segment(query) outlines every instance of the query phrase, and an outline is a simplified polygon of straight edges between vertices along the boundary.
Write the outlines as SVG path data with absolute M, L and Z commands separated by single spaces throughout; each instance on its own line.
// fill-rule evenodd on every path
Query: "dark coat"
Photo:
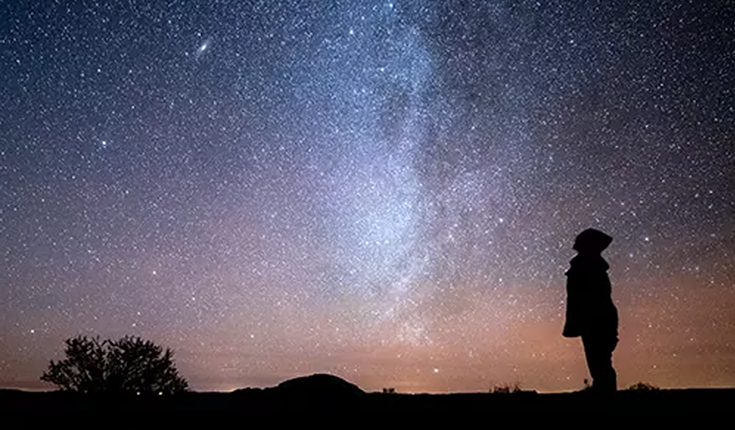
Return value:
M 567 280 L 567 298 L 566 319 L 563 333 L 563 337 L 593 336 L 598 337 L 617 337 L 618 321 L 618 315 L 611 296 L 611 286 L 607 273 L 608 265 L 601 255 L 593 253 L 580 253 L 570 261 L 571 268 L 566 272 Z

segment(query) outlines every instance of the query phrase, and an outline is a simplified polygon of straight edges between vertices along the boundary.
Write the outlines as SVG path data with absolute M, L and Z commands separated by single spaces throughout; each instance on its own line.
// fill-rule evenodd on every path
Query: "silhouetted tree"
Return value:
M 100 342 L 98 337 L 77 336 L 66 340 L 65 359 L 58 362 L 51 361 L 46 372 L 41 376 L 41 380 L 54 384 L 62 390 L 82 393 L 105 394 L 169 395 L 185 391 L 189 388 L 186 380 L 179 375 L 173 363 L 173 352 L 168 348 L 164 351 L 162 347 L 138 337 L 126 336 L 116 341 L 108 340 Z

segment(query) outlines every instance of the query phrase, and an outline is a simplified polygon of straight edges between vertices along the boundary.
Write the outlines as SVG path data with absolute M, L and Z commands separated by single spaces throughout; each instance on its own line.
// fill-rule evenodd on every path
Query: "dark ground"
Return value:
M 366 393 L 344 396 L 322 395 L 315 393 L 304 396 L 282 395 L 271 389 L 261 390 L 254 389 L 228 393 L 187 393 L 175 398 L 156 397 L 152 398 L 135 397 L 119 398 L 84 397 L 69 393 L 53 392 L 28 392 L 12 390 L 0 390 L 0 410 L 9 411 L 72 410 L 92 410 L 97 409 L 181 411 L 199 410 L 234 411 L 306 409 L 398 410 L 403 411 L 428 410 L 461 411 L 465 410 L 508 411 L 538 411 L 600 409 L 653 411 L 662 410 L 681 411 L 704 410 L 725 410 L 735 405 L 735 389 L 707 389 L 663 390 L 647 392 L 621 391 L 609 402 L 599 402 L 585 393 L 539 394 L 528 392 L 505 394 L 447 394 L 443 395 Z
M 735 404 L 735 389 L 707 389 L 619 391 L 612 397 L 602 399 L 587 392 L 548 394 L 538 394 L 534 392 L 434 394 L 400 394 L 366 393 L 357 386 L 336 376 L 327 374 L 315 374 L 285 381 L 274 387 L 262 389 L 247 388 L 228 393 L 189 392 L 172 397 L 162 396 L 121 396 L 83 395 L 67 392 L 28 392 L 17 390 L 0 390 L 0 410 L 10 411 L 85 410 L 126 410 L 185 411 L 201 410 L 222 411 L 291 410 L 295 409 L 385 411 L 389 410 L 404 411 L 491 411 L 495 412 L 518 411 L 547 411 L 592 409 L 657 411 L 662 410 L 688 411 L 695 410 L 723 410 Z

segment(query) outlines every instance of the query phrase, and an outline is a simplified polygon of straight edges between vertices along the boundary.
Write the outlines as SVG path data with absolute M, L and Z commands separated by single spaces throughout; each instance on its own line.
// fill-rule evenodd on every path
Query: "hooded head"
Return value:
M 590 228 L 585 230 L 576 237 L 573 249 L 581 253 L 594 253 L 598 254 L 605 250 L 612 241 L 612 237 L 598 230 Z

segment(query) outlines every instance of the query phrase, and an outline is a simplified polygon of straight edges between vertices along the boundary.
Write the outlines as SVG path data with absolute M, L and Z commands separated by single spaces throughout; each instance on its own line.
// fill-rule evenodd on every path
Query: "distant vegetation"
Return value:
M 504 394 L 519 393 L 522 391 L 518 382 L 513 384 L 507 384 L 497 385 L 490 389 L 490 392 L 494 394 Z
M 53 384 L 62 390 L 81 393 L 98 394 L 170 395 L 186 391 L 188 387 L 187 381 L 179 375 L 172 359 L 173 355 L 172 351 L 137 337 L 127 336 L 116 341 L 108 340 L 100 342 L 98 337 L 89 338 L 84 335 L 65 340 L 65 359 L 58 362 L 51 361 L 48 368 L 39 379 Z
M 656 386 L 649 383 L 643 382 L 638 382 L 626 388 L 625 387 L 625 391 L 656 391 L 660 388 Z M 584 379 L 584 386 L 583 391 L 592 390 L 592 385 L 590 385 L 588 379 Z
M 660 388 L 656 386 L 649 383 L 643 382 L 639 382 L 637 383 L 632 385 L 627 388 L 626 387 L 626 391 L 656 391 Z

